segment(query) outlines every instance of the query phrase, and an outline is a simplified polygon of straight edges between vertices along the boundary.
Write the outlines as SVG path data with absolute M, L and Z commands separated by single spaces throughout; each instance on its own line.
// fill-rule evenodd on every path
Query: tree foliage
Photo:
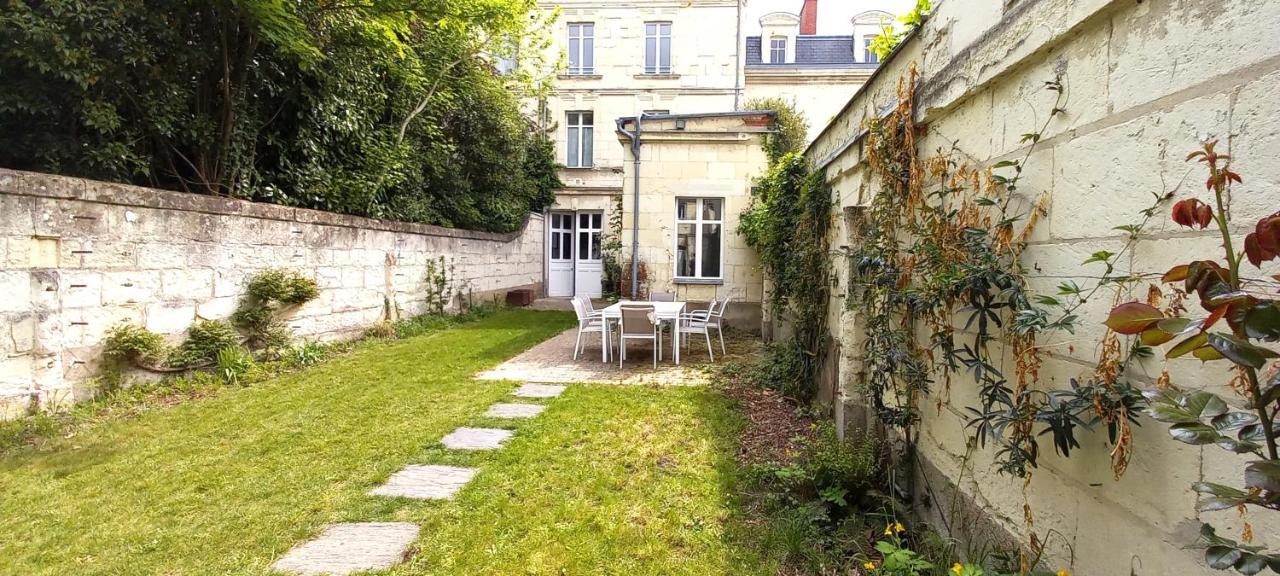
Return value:
M 532 0 L 321 0 L 307 3 L 265 0 L 15 0 L 0 15 L 0 74 L 7 86 L 0 94 L 0 165 L 355 214 L 489 230 L 513 230 L 528 210 L 545 207 L 558 183 L 550 144 L 521 113 L 519 98 L 539 89 L 540 62 L 532 61 L 505 76 L 494 69 L 497 59 L 541 53 L 543 23 Z

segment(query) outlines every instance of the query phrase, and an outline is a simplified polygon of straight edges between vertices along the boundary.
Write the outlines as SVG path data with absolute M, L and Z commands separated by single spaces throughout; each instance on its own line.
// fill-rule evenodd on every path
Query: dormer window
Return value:
M 773 36 L 770 40 L 770 48 L 769 63 L 786 63 L 786 52 L 787 38 L 784 36 Z

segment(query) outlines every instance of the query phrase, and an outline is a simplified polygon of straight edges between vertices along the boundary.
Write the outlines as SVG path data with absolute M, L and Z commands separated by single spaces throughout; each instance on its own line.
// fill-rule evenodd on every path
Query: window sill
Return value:
M 563 169 L 571 171 L 577 170 L 580 171 L 591 171 L 597 167 L 593 165 L 588 165 L 586 166 L 564 166 Z
M 603 78 L 603 76 L 599 74 L 557 74 L 557 80 L 599 80 Z
M 723 285 L 724 281 L 723 278 L 685 278 L 677 277 L 673 279 L 673 283 L 679 285 Z
M 652 74 L 646 73 L 644 74 L 636 74 L 632 77 L 636 79 L 667 80 L 675 80 L 681 78 L 680 74 L 668 73 L 670 74 Z

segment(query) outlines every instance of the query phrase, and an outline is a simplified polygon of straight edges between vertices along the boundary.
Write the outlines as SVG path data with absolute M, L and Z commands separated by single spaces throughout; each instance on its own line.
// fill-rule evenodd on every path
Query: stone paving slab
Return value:
M 562 385 L 530 384 L 524 384 L 514 392 L 514 396 L 529 398 L 550 398 L 558 396 L 564 391 L 566 387 Z
M 320 536 L 309 542 L 296 546 L 271 566 L 276 571 L 307 576 L 318 575 L 345 575 L 363 571 L 387 569 L 405 560 L 412 544 L 418 536 L 419 527 L 413 523 L 393 522 L 373 522 L 329 525 Z
M 650 345 L 645 342 L 632 342 L 628 344 L 628 359 L 623 368 L 619 368 L 616 358 L 610 363 L 602 363 L 599 338 L 585 338 L 585 351 L 576 361 L 572 358 L 577 329 L 570 329 L 547 340 L 491 369 L 478 374 L 476 378 L 484 380 L 507 380 L 550 383 L 606 383 L 624 385 L 649 385 L 668 386 L 705 385 L 711 383 L 711 373 L 704 368 L 709 364 L 705 344 L 697 343 L 682 352 L 682 365 L 675 366 L 668 356 L 656 369 L 652 367 Z M 715 348 L 716 360 L 721 361 L 720 349 Z
M 528 418 L 536 416 L 546 408 L 545 405 L 516 403 L 500 403 L 492 406 L 484 415 L 488 417 L 503 418 Z
M 440 440 L 447 448 L 469 450 L 487 450 L 499 448 L 508 439 L 514 435 L 513 431 L 500 429 L 460 427 Z
M 471 480 L 477 473 L 477 469 L 438 465 L 410 465 L 391 476 L 386 483 L 370 491 L 369 495 L 425 499 L 449 499 Z

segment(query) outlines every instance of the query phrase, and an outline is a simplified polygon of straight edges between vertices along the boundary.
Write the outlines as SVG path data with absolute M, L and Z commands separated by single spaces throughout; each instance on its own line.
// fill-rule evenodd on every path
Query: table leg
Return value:
M 679 318 L 675 318 L 672 325 L 673 329 L 673 335 L 672 339 L 673 347 L 673 354 L 676 366 L 680 364 L 680 332 L 678 324 L 679 322 Z

